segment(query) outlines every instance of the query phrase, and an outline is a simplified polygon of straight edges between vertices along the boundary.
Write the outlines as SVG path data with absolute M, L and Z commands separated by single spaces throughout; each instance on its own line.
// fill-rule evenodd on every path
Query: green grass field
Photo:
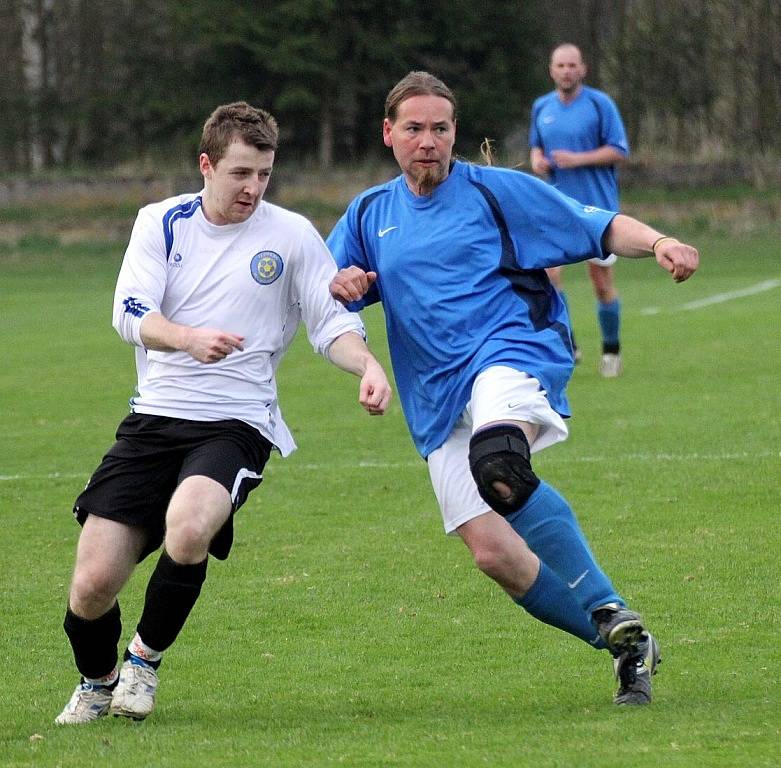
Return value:
M 3 361 L 0 371 L 0 518 L 5 535 L 0 550 L 0 664 L 0 763 L 4 766 L 328 766 L 594 766 L 778 766 L 781 761 L 781 702 L 779 697 L 781 433 L 779 245 L 774 232 L 736 238 L 702 233 L 693 238 L 703 254 L 701 272 L 678 287 L 651 261 L 620 263 L 617 277 L 624 301 L 624 377 L 606 381 L 596 374 L 597 326 L 584 267 L 572 267 L 565 273 L 575 327 L 585 358 L 571 381 L 571 439 L 537 456 L 537 472 L 567 495 L 604 567 L 628 600 L 642 610 L 663 647 L 653 706 L 635 711 L 614 707 L 609 657 L 530 619 L 474 568 L 462 543 L 444 536 L 424 465 L 413 451 L 397 401 L 385 418 L 368 418 L 357 405 L 357 382 L 315 356 L 304 338 L 298 338 L 280 373 L 282 406 L 300 448 L 288 461 L 273 457 L 263 483 L 237 517 L 237 542 L 228 563 L 212 562 L 201 600 L 162 668 L 157 710 L 143 725 L 110 718 L 79 729 L 52 725 L 77 680 L 61 625 L 78 529 L 69 508 L 111 440 L 135 383 L 131 351 L 110 328 L 110 303 L 123 246 L 60 245 L 55 238 L 0 250 L 0 309 Z M 122 597 L 125 643 L 136 623 L 150 562 L 143 563 Z M 374 348 L 387 361 L 381 315 L 374 309 L 365 314 Z M 750 296 L 723 296 L 776 280 Z M 690 307 L 691 302 L 721 296 L 721 301 Z

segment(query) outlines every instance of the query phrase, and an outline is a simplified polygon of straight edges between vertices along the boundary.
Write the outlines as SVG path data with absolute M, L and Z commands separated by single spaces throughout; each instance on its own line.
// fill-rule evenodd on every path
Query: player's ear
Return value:
M 392 147 L 392 140 L 391 133 L 393 125 L 389 118 L 384 118 L 383 123 L 382 129 L 383 133 L 383 140 L 384 144 L 388 147 Z
M 199 167 L 200 171 L 204 178 L 210 177 L 212 174 L 214 169 L 208 156 L 206 153 L 201 153 L 199 156 Z

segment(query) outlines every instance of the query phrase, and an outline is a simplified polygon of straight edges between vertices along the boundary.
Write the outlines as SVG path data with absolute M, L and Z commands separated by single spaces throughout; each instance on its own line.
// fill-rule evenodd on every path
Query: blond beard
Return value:
M 430 194 L 438 184 L 442 182 L 446 176 L 445 167 L 441 165 L 429 168 L 423 168 L 414 179 L 418 190 L 418 194 Z

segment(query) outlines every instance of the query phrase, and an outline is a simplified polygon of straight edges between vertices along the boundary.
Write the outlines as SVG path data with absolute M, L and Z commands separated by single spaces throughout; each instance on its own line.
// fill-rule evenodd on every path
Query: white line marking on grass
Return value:
M 86 480 L 89 476 L 89 474 L 84 472 L 76 473 L 68 473 L 52 472 L 54 473 L 30 474 L 0 475 L 0 482 L 7 481 L 43 479 L 62 479 L 83 478 Z
M 777 288 L 781 285 L 781 279 L 770 279 L 749 287 L 728 292 L 722 293 L 685 303 L 677 307 L 670 308 L 667 312 L 689 311 L 736 299 L 754 295 L 768 291 Z M 661 313 L 663 310 L 659 307 L 652 306 L 641 309 L 640 314 L 645 315 L 653 315 Z
M 638 462 L 670 462 L 723 461 L 732 460 L 781 458 L 781 451 L 757 452 L 759 453 L 740 452 L 713 454 L 690 453 L 684 454 L 662 453 L 636 453 L 616 455 L 561 457 L 546 457 L 545 461 L 552 464 L 591 463 L 618 463 L 623 461 Z M 298 470 L 320 471 L 338 468 L 395 469 L 420 468 L 426 466 L 423 460 L 396 462 L 385 462 L 373 460 L 351 462 L 303 463 L 294 468 Z M 54 473 L 0 475 L 0 482 L 24 481 L 42 479 L 65 479 L 82 478 L 86 483 L 89 473 Z M 275 462 L 266 466 L 264 472 L 274 471 L 285 466 Z
M 615 463 L 623 461 L 642 462 L 666 462 L 724 461 L 731 460 L 781 458 L 781 451 L 757 452 L 759 453 L 740 452 L 713 454 L 690 453 L 686 454 L 661 453 L 657 454 L 645 453 L 638 453 L 615 455 L 563 457 L 546 456 L 545 461 L 552 464 L 591 463 Z M 385 462 L 373 460 L 332 463 L 323 464 L 317 463 L 307 463 L 299 466 L 298 469 L 320 471 L 335 467 L 378 469 L 399 469 L 414 468 L 425 466 L 424 460 L 401 462 Z

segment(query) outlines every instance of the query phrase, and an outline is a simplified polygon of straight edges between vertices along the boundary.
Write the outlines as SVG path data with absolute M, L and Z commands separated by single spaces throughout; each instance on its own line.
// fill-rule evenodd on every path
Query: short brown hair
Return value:
M 396 120 L 398 107 L 403 101 L 413 96 L 426 95 L 440 96 L 449 100 L 453 108 L 453 117 L 455 121 L 457 105 L 455 95 L 443 81 L 425 71 L 411 71 L 395 85 L 387 95 L 385 103 L 385 117 L 392 121 Z
M 262 109 L 253 107 L 244 101 L 218 106 L 204 124 L 199 150 L 199 154 L 206 153 L 212 165 L 216 165 L 225 155 L 230 144 L 237 138 L 262 151 L 276 151 L 278 142 L 278 126 L 274 117 L 268 112 Z

